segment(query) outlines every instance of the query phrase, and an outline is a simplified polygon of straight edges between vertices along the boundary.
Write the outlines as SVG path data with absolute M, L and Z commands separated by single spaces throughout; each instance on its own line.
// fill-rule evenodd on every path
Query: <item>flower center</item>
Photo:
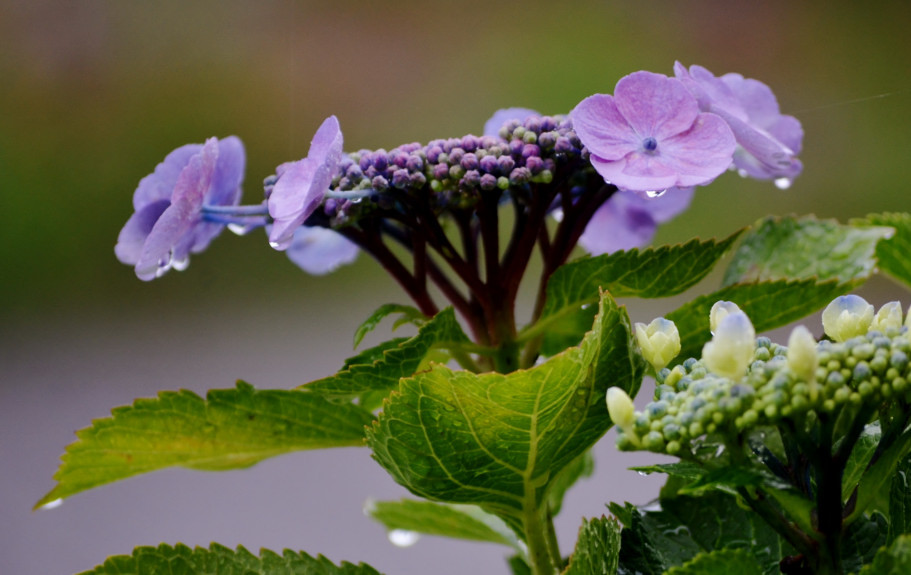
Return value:
M 656 139 L 652 137 L 646 137 L 642 142 L 642 148 L 647 152 L 653 152 L 658 148 L 658 143 Z

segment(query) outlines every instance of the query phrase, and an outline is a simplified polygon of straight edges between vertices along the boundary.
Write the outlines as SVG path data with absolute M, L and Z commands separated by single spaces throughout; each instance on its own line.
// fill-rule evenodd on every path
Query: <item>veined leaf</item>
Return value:
M 392 391 L 398 384 L 400 378 L 410 376 L 417 370 L 423 360 L 432 349 L 470 343 L 457 321 L 452 308 L 446 308 L 420 328 L 418 334 L 389 349 L 382 349 L 382 358 L 368 364 L 353 364 L 346 362 L 347 367 L 334 375 L 305 384 L 301 388 L 336 398 L 350 398 L 373 391 Z M 376 357 L 373 352 L 369 357 Z
M 536 367 L 508 374 L 455 372 L 441 365 L 402 381 L 398 391 L 392 394 L 377 422 L 366 432 L 376 460 L 400 483 L 419 496 L 438 501 L 475 504 L 501 517 L 521 534 L 525 532 L 524 521 L 540 513 L 557 474 L 598 440 L 611 425 L 604 400 L 607 387 L 613 384 L 634 392 L 642 379 L 642 361 L 633 348 L 628 317 L 605 292 L 594 327 L 580 347 L 572 348 Z
M 365 511 L 369 516 L 383 524 L 388 530 L 399 529 L 419 533 L 468 540 L 495 543 L 512 547 L 515 551 L 523 552 L 515 534 L 501 519 L 472 505 L 454 505 L 424 501 L 402 499 L 398 501 L 369 501 L 365 507 Z
M 876 252 L 879 268 L 894 278 L 904 283 L 906 287 L 911 288 L 911 247 L 911 214 L 905 213 L 885 213 L 869 215 L 866 219 L 855 222 L 861 224 L 869 224 L 892 227 L 896 232 L 891 238 L 880 241 L 876 247 Z
M 897 467 L 891 481 L 889 503 L 889 544 L 902 535 L 911 533 L 911 457 L 906 456 Z
M 694 299 L 667 315 L 667 319 L 674 321 L 680 333 L 682 350 L 677 358 L 700 357 L 703 344 L 711 338 L 709 326 L 709 313 L 713 304 L 720 300 L 733 301 L 749 316 L 757 332 L 767 331 L 799 319 L 822 308 L 836 297 L 852 290 L 857 285 L 852 283 L 841 283 L 836 280 L 820 282 L 813 280 L 785 281 L 774 281 L 732 285 L 715 292 Z
M 380 575 L 378 571 L 363 563 L 355 565 L 343 561 L 338 567 L 324 556 L 312 557 L 305 553 L 286 550 L 280 555 L 264 549 L 257 557 L 241 546 L 235 551 L 217 544 L 212 544 L 208 549 L 197 547 L 193 549 L 181 544 L 173 546 L 163 544 L 157 547 L 138 547 L 129 555 L 109 557 L 102 565 L 79 575 L 148 575 L 161 573 L 171 575 Z
M 596 519 L 584 520 L 578 536 L 577 543 L 569 564 L 563 575 L 613 574 L 617 572 L 621 539 L 620 532 L 620 525 L 615 519 L 602 516 Z
M 386 317 L 397 312 L 402 315 L 394 324 L 393 329 L 394 329 L 405 323 L 411 323 L 419 326 L 424 324 L 429 318 L 425 316 L 417 309 L 412 306 L 397 304 L 384 304 L 372 313 L 357 329 L 354 336 L 354 348 L 357 348 L 360 343 L 367 334 L 374 329 Z
M 699 282 L 708 273 L 742 232 L 738 231 L 724 240 L 693 240 L 681 245 L 624 251 L 576 260 L 558 268 L 547 283 L 546 300 L 540 319 L 523 336 L 544 335 L 546 339 L 542 349 L 545 355 L 552 355 L 570 345 L 576 345 L 589 328 L 592 314 L 586 307 L 597 303 L 600 289 L 610 292 L 613 297 L 631 297 L 654 298 L 671 296 L 682 292 Z M 560 340 L 553 342 L 546 341 L 555 338 Z
M 855 509 L 847 519 L 845 523 L 850 523 L 859 516 L 863 514 L 889 484 L 897 467 L 911 452 L 911 431 L 905 431 L 887 448 L 883 452 L 875 462 L 866 469 L 858 485 Z
M 872 562 L 861 569 L 860 575 L 905 575 L 911 571 L 911 535 L 901 535 L 894 540 L 890 545 L 879 550 L 873 558 Z
M 876 248 L 878 241 L 893 234 L 892 228 L 877 226 L 843 225 L 833 220 L 819 220 L 812 216 L 768 217 L 755 224 L 741 241 L 725 274 L 723 286 L 766 281 L 815 279 L 819 281 L 834 279 L 842 283 L 864 281 L 873 274 L 876 266 Z
M 135 475 L 173 466 L 204 470 L 223 470 L 248 467 L 266 458 L 298 450 L 363 445 L 364 429 L 374 418 L 371 413 L 355 405 L 332 403 L 317 394 L 293 390 L 256 390 L 249 384 L 239 382 L 236 388 L 209 391 L 205 400 L 190 391 L 163 392 L 153 399 L 139 399 L 133 405 L 114 409 L 111 417 L 93 421 L 92 426 L 77 432 L 77 440 L 67 447 L 60 467 L 54 476 L 58 485 L 37 503 L 37 507 L 91 488 Z
M 878 550 L 887 543 L 889 529 L 888 521 L 882 513 L 875 512 L 870 516 L 865 516 L 849 525 L 843 537 L 841 553 L 844 573 L 856 573 L 865 565 L 871 563 Z
M 684 565 L 671 568 L 666 575 L 716 575 L 724 573 L 735 573 L 739 575 L 762 575 L 762 571 L 754 556 L 742 549 L 723 549 L 706 553 L 702 553 Z

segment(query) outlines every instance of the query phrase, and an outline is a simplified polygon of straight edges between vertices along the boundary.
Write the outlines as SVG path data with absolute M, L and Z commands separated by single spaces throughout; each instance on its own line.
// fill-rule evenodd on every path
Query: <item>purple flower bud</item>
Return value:
M 449 175 L 449 164 L 440 163 L 435 165 L 433 169 L 433 175 L 434 179 L 439 180 L 446 179 Z
M 423 170 L 424 164 L 424 160 L 420 156 L 412 154 L 408 158 L 405 165 L 406 168 L 411 171 L 416 172 Z
M 345 172 L 345 175 L 350 179 L 356 181 L 362 178 L 363 174 L 362 170 L 359 165 L 352 163 Z
M 569 137 L 563 136 L 559 136 L 556 140 L 554 147 L 554 151 L 560 153 L 567 153 L 572 152 L 574 148 Z
M 532 144 L 527 144 L 523 146 L 521 154 L 523 158 L 529 158 L 533 156 L 540 156 L 540 149 L 538 145 Z
M 476 136 L 470 135 L 465 135 L 461 140 L 461 147 L 467 152 L 474 152 L 479 146 L 479 140 Z
M 393 186 L 400 189 L 404 189 L 406 187 L 410 184 L 410 176 L 409 172 L 405 169 L 397 169 L 393 174 L 392 180 Z
M 479 184 L 482 190 L 491 190 L 497 187 L 497 177 L 491 174 L 485 174 L 480 177 Z
M 437 163 L 439 155 L 443 153 L 443 148 L 439 145 L 433 145 L 428 147 L 426 154 L 427 160 L 431 163 Z
M 461 158 L 460 165 L 467 170 L 476 170 L 479 166 L 479 162 L 476 155 L 472 153 L 467 153 Z
M 524 141 L 520 139 L 514 139 L 509 142 L 509 152 L 514 155 L 520 155 L 525 145 Z
M 499 168 L 501 174 L 506 174 L 510 173 L 515 166 L 515 162 L 512 157 L 508 156 L 501 156 L 497 159 Z
M 536 175 L 544 169 L 544 161 L 540 157 L 536 156 L 531 156 L 526 161 L 525 166 L 531 173 Z
M 461 160 L 465 154 L 465 151 L 459 147 L 455 147 L 450 150 L 449 155 L 449 159 L 450 163 L 454 164 L 458 164 Z
M 509 176 L 509 180 L 510 184 L 515 185 L 519 185 L 525 183 L 531 179 L 531 173 L 527 168 L 523 167 L 518 167 L 513 169 Z
M 412 186 L 417 187 L 421 187 L 426 184 L 427 180 L 425 175 L 421 172 L 417 172 L 410 175 L 410 182 Z
M 368 164 L 367 168 L 364 171 L 364 176 L 368 179 L 372 179 L 378 175 L 379 173 L 376 168 L 372 164 Z
M 369 152 L 361 154 L 359 161 L 359 166 L 362 171 L 365 172 L 373 165 L 370 154 Z
M 531 116 L 538 116 L 536 111 L 524 108 L 509 108 L 499 110 L 484 124 L 484 136 L 498 136 L 502 128 L 506 128 L 507 131 L 512 131 L 518 126 L 520 122 Z
M 541 129 L 541 118 L 538 116 L 530 116 L 525 119 L 524 126 L 527 130 L 538 133 Z
M 539 146 L 543 149 L 549 149 L 554 147 L 557 138 L 556 134 L 552 131 L 542 132 L 538 138 L 538 142 Z
M 543 132 L 553 131 L 557 127 L 553 117 L 545 116 L 540 118 L 541 125 L 540 126 L 540 130 Z
M 496 172 L 499 166 L 498 159 L 491 155 L 487 155 L 482 158 L 479 162 L 479 167 L 484 171 L 490 173 Z
M 409 154 L 399 149 L 397 149 L 390 154 L 392 159 L 392 164 L 400 168 L 405 168 L 407 161 L 409 157 Z
M 385 170 L 388 164 L 387 154 L 385 150 L 381 149 L 373 153 L 371 157 L 372 162 L 377 172 L 381 172 Z
M 465 187 L 477 187 L 480 183 L 480 173 L 476 170 L 467 170 L 464 175 L 460 182 L 461 185 Z
M 371 183 L 372 187 L 376 190 L 381 191 L 387 189 L 389 185 L 388 180 L 384 177 L 379 175 L 372 178 Z

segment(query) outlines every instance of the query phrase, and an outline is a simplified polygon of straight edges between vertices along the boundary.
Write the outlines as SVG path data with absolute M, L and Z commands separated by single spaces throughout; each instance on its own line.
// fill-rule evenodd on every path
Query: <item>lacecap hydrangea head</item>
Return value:
M 732 438 L 752 429 L 778 425 L 787 418 L 789 427 L 808 425 L 823 413 L 843 417 L 869 417 L 870 410 L 884 409 L 893 401 L 903 410 L 911 409 L 911 360 L 911 339 L 907 325 L 894 326 L 895 306 L 888 304 L 882 314 L 891 318 L 885 330 L 868 329 L 844 341 L 815 340 L 807 328 L 799 326 L 792 331 L 786 347 L 773 343 L 766 337 L 755 338 L 752 354 L 743 373 L 736 376 L 713 367 L 712 355 L 688 359 L 671 370 L 666 368 L 658 372 L 655 400 L 633 415 L 629 431 L 619 426 L 618 445 L 621 449 L 646 449 L 670 454 L 699 453 L 699 445 L 714 433 L 717 438 Z M 741 312 L 736 312 L 722 319 L 716 337 L 742 321 Z

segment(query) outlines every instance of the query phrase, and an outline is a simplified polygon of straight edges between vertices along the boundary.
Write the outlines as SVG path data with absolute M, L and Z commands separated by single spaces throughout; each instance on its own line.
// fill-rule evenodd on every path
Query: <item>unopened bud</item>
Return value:
M 712 334 L 714 334 L 723 319 L 732 313 L 741 312 L 740 308 L 734 303 L 729 301 L 717 301 L 712 307 L 710 311 L 710 329 Z
M 899 329 L 902 325 L 903 315 L 900 302 L 896 301 L 892 301 L 883 305 L 876 313 L 871 324 L 870 329 L 884 333 L 889 328 Z
M 664 318 L 656 318 L 647 326 L 641 322 L 634 325 L 637 340 L 643 356 L 654 368 L 656 372 L 668 365 L 679 353 L 681 349 L 681 343 L 678 329 L 673 322 Z
M 865 335 L 873 322 L 874 314 L 874 307 L 859 296 L 851 294 L 839 297 L 832 301 L 824 310 L 822 316 L 822 321 L 825 333 L 836 342 L 842 342 L 860 335 Z
M 725 316 L 718 324 L 712 340 L 704 345 L 702 356 L 703 362 L 709 370 L 718 375 L 732 379 L 738 379 L 744 375 L 748 367 L 752 363 L 756 345 L 755 329 L 746 314 L 739 310 Z
M 803 381 L 807 382 L 808 386 L 810 399 L 815 401 L 818 394 L 818 386 L 815 375 L 818 364 L 817 343 L 809 330 L 805 326 L 801 325 L 793 329 L 789 337 L 787 359 L 789 368 Z
M 608 411 L 612 420 L 620 429 L 629 434 L 633 434 L 634 412 L 634 405 L 628 394 L 622 389 L 618 387 L 612 387 L 608 389 L 606 398 Z

